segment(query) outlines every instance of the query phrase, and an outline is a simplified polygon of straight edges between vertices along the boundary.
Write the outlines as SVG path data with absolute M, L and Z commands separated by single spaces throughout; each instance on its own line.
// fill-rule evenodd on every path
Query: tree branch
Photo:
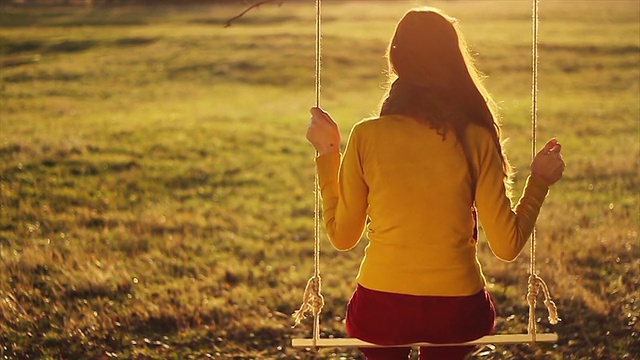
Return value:
M 245 14 L 254 9 L 259 7 L 260 6 L 271 2 L 278 1 L 280 6 L 282 4 L 284 0 L 259 0 L 254 3 L 237 15 L 231 18 L 226 22 L 225 27 L 230 27 L 234 21 L 239 19 L 245 15 Z

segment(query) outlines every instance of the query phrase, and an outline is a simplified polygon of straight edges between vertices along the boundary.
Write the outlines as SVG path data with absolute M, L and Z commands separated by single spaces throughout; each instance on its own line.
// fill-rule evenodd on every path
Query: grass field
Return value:
M 356 350 L 299 351 L 289 347 L 291 336 L 310 336 L 311 322 L 292 330 L 290 314 L 299 306 L 313 260 L 313 152 L 304 137 L 314 94 L 314 12 L 312 4 L 289 0 L 281 6 L 262 6 L 226 29 L 222 25 L 242 7 L 63 8 L 0 8 L 0 359 L 359 359 Z M 550 327 L 543 307 L 538 308 L 539 330 L 558 332 L 558 344 L 500 346 L 478 349 L 475 359 L 640 359 L 640 245 L 639 234 L 640 140 L 640 4 L 636 1 L 541 1 L 539 139 L 557 136 L 563 144 L 567 168 L 564 179 L 553 188 L 539 218 L 537 259 L 540 275 L 548 281 L 563 322 Z M 526 1 L 463 1 L 432 2 L 460 20 L 489 88 L 500 103 L 510 159 L 518 169 L 515 188 L 519 194 L 530 158 L 530 3 Z M 406 9 L 423 1 L 332 2 L 324 6 L 323 104 L 339 121 L 345 139 L 351 124 L 374 113 L 382 95 L 385 46 L 397 20 Z M 526 290 L 528 250 L 510 265 L 497 261 L 483 241 L 478 251 L 497 305 L 499 332 L 525 332 L 527 318 Z M 322 315 L 323 336 L 344 336 L 343 318 L 364 244 L 347 253 L 334 252 L 325 238 L 322 244 L 323 292 L 327 302 Z

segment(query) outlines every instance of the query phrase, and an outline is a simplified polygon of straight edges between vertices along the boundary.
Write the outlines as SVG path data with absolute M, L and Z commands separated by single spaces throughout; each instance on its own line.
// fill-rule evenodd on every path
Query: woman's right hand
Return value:
M 341 136 L 338 125 L 327 112 L 318 107 L 314 107 L 310 109 L 311 115 L 310 123 L 307 132 L 306 136 L 308 140 L 315 148 L 319 155 L 322 155 L 333 152 L 340 152 Z
M 547 182 L 550 185 L 554 184 L 562 178 L 565 165 L 561 152 L 562 145 L 554 138 L 547 142 L 547 143 L 536 155 L 531 165 L 531 174 L 541 178 Z

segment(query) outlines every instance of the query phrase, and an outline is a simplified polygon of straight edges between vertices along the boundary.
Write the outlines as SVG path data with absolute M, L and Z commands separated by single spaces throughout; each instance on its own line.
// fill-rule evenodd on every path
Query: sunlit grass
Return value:
M 303 137 L 314 98 L 313 5 L 286 2 L 281 6 L 263 6 L 225 30 L 224 23 L 239 10 L 235 7 L 31 9 L 3 8 L 0 14 L 0 290 L 0 358 L 95 358 L 112 357 L 141 359 L 192 358 L 314 358 L 312 353 L 288 348 L 291 336 L 310 336 L 310 323 L 292 331 L 289 315 L 299 304 L 304 284 L 313 271 L 313 153 Z M 554 187 L 540 216 L 538 231 L 538 270 L 550 285 L 564 322 L 552 328 L 542 319 L 539 328 L 560 333 L 559 345 L 497 347 L 486 359 L 536 358 L 549 359 L 623 358 L 638 353 L 639 201 L 638 197 L 640 52 L 638 2 L 573 1 L 542 3 L 539 143 L 554 135 L 562 141 L 568 166 L 564 179 Z M 526 1 L 453 1 L 434 3 L 459 18 L 491 90 L 500 104 L 509 154 L 517 168 L 516 189 L 520 190 L 530 159 L 530 3 Z M 327 3 L 325 7 L 322 105 L 338 119 L 345 139 L 352 124 L 376 111 L 384 81 L 384 52 L 397 18 L 416 1 Z M 525 332 L 527 318 L 526 291 L 528 251 L 512 264 L 500 263 L 483 244 L 479 253 L 498 307 L 500 331 Z M 327 303 L 322 317 L 324 335 L 344 336 L 344 306 L 352 291 L 363 244 L 350 253 L 338 253 L 323 241 L 322 269 Z M 357 352 L 326 350 L 318 358 L 355 357 Z

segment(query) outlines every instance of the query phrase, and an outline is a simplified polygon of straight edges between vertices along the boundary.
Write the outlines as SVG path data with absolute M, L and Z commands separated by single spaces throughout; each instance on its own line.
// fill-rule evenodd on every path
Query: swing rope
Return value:
M 527 299 L 529 307 L 529 311 L 528 332 L 532 337 L 533 342 L 536 342 L 537 332 L 535 309 L 540 288 L 542 288 L 544 296 L 544 302 L 549 313 L 549 320 L 551 324 L 556 324 L 560 320 L 558 316 L 556 305 L 551 299 L 548 287 L 544 280 L 536 274 L 536 230 L 534 226 L 531 236 L 530 245 L 530 265 L 528 283 Z M 538 99 L 538 67 L 539 59 L 538 55 L 539 35 L 539 0 L 532 0 L 532 67 L 532 85 L 531 89 L 532 105 L 531 111 L 532 137 L 532 159 L 536 157 L 537 141 Z
M 320 314 L 324 305 L 324 299 L 321 293 L 320 258 L 320 221 L 321 201 L 317 167 L 315 171 L 314 190 L 314 275 L 309 279 L 305 288 L 301 307 L 293 313 L 294 327 L 302 322 L 310 312 L 314 316 L 313 337 L 310 345 L 315 348 L 319 347 L 320 335 Z M 534 344 L 538 339 L 535 310 L 539 292 L 541 288 L 544 296 L 544 301 L 549 313 L 549 320 L 551 324 L 557 324 L 559 320 L 556 305 L 551 299 L 548 287 L 544 280 L 536 274 L 536 231 L 534 227 L 531 237 L 531 250 L 527 298 L 529 310 L 528 332 Z M 531 94 L 532 98 L 531 120 L 532 126 L 532 159 L 536 154 L 538 107 L 538 74 L 539 0 L 532 0 L 533 5 L 532 14 L 532 82 Z M 316 0 L 315 7 L 316 11 L 315 46 L 315 106 L 320 107 L 321 87 L 321 23 L 322 15 L 321 10 L 322 0 Z M 513 343 L 515 338 L 521 339 L 521 336 L 495 335 L 479 339 L 478 343 L 491 343 L 493 339 L 501 343 Z M 356 346 L 377 346 L 363 342 L 353 342 L 343 338 L 345 347 L 358 343 Z M 541 341 L 557 341 L 557 335 L 543 334 Z M 426 342 L 421 345 L 431 345 Z M 303 339 L 300 343 L 307 343 Z
M 324 305 L 324 299 L 321 293 L 320 256 L 320 221 L 321 201 L 317 166 L 315 169 L 314 182 L 314 274 L 308 281 L 304 292 L 302 306 L 293 313 L 294 321 L 294 327 L 299 324 L 305 318 L 308 313 L 312 313 L 314 317 L 313 334 L 313 345 L 315 348 L 320 337 L 320 314 Z M 321 88 L 321 32 L 321 21 L 322 17 L 321 8 L 321 0 L 316 0 L 315 8 L 316 10 L 315 18 L 316 22 L 315 35 L 315 106 L 320 108 Z M 316 157 L 319 155 L 316 151 Z

